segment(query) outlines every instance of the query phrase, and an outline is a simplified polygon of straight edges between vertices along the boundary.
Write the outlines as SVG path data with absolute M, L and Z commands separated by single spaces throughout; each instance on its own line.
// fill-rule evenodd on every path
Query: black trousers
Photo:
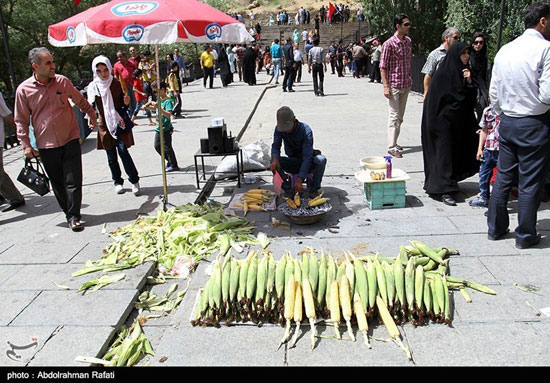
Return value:
M 499 129 L 499 155 L 497 167 L 498 171 L 489 202 L 488 217 L 488 234 L 498 236 L 505 234 L 509 225 L 509 219 L 507 207 L 508 197 L 511 189 L 517 178 L 519 191 L 518 200 L 518 226 L 515 231 L 516 243 L 525 244 L 531 244 L 537 241 L 536 223 L 537 219 L 537 211 L 540 204 L 550 158 L 550 112 L 540 116 L 517 118 L 513 118 L 502 114 Z
M 371 81 L 375 81 L 379 83 L 381 82 L 381 76 L 380 65 L 380 61 L 373 61 L 372 70 L 370 75 L 370 79 Z
M 301 82 L 302 72 L 302 62 L 300 61 L 301 62 L 296 62 L 296 67 L 294 72 L 294 76 L 293 82 Z
M 324 93 L 323 87 L 324 75 L 324 68 L 323 64 L 312 64 L 312 74 L 313 80 L 314 94 L 318 94 L 318 92 L 323 93 Z
M 164 149 L 165 159 L 167 162 L 167 167 L 171 166 L 177 169 L 178 165 L 177 160 L 172 145 L 172 136 L 173 130 L 163 131 L 164 135 Z M 155 149 L 160 156 L 161 154 L 160 137 L 160 133 L 157 131 L 155 135 L 154 144 Z
M 39 152 L 45 170 L 49 178 L 55 196 L 59 205 L 65 214 L 67 220 L 72 218 L 81 219 L 82 185 L 83 181 L 81 148 L 79 140 L 75 139 L 60 147 L 48 149 L 40 149 Z
M 283 90 L 287 90 L 287 86 L 289 90 L 293 89 L 294 77 L 294 75 L 295 69 L 293 65 L 290 65 L 285 67 L 285 72 L 283 80 L 283 85 L 282 83 Z
M 203 72 L 203 84 L 206 88 L 207 78 L 209 78 L 209 88 L 213 88 L 213 83 L 214 69 L 213 67 L 207 68 L 209 67 L 204 67 Z

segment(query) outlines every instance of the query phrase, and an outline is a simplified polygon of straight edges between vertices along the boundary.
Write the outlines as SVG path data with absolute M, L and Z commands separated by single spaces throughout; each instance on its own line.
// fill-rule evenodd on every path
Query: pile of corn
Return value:
M 291 209 L 295 210 L 299 208 L 302 204 L 301 198 L 298 192 L 296 192 L 293 198 L 294 199 L 291 199 L 287 197 L 284 198 L 286 203 Z M 313 198 L 307 201 L 307 206 L 310 207 L 314 207 L 322 205 L 328 202 L 329 198 L 327 198 L 323 197 L 323 193 L 321 193 L 314 198 Z
M 359 257 L 347 251 L 338 263 L 331 254 L 326 255 L 322 250 L 319 258 L 314 249 L 309 248 L 303 251 L 294 259 L 288 251 L 278 262 L 270 252 L 257 253 L 251 250 L 246 259 L 240 260 L 228 255 L 214 264 L 212 276 L 198 295 L 191 319 L 192 325 L 217 326 L 222 320 L 227 323 L 252 321 L 258 324 L 268 322 L 286 324 L 286 331 L 281 343 L 288 342 L 292 320 L 296 325 L 297 329 L 291 345 L 295 344 L 300 323 L 307 318 L 312 328 L 311 343 L 313 349 L 316 337 L 315 324 L 319 319 L 327 320 L 333 324 L 336 336 L 340 338 L 339 326 L 341 321 L 345 321 L 350 339 L 355 340 L 351 326 L 355 321 L 369 348 L 368 319 L 384 322 L 392 338 L 402 346 L 396 323 L 412 322 L 415 326 L 425 324 L 430 320 L 440 323 L 450 323 L 452 319 L 450 289 L 459 289 L 468 300 L 466 286 L 489 294 L 496 294 L 490 289 L 481 285 L 449 276 L 447 270 L 448 256 L 459 253 L 450 249 L 433 249 L 417 241 L 410 241 L 414 246 L 401 246 L 400 255 L 394 258 L 382 257 L 378 254 L 373 256 Z
M 244 193 L 241 199 L 241 203 L 235 203 L 234 206 L 237 207 L 242 207 L 245 215 L 246 215 L 248 211 L 265 211 L 264 204 L 270 203 L 275 197 L 274 193 L 265 189 L 253 189 Z

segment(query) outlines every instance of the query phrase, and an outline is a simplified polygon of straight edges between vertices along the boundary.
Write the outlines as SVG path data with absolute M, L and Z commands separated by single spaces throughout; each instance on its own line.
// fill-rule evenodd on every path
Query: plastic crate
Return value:
M 371 210 L 398 208 L 405 208 L 406 192 L 406 181 L 396 181 L 394 182 L 384 182 L 364 183 L 364 199 Z

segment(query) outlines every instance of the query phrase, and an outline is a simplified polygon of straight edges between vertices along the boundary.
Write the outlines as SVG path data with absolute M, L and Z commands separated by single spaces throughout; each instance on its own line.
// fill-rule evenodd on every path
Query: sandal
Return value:
M 83 230 L 84 230 L 84 226 L 81 223 L 79 219 L 75 218 L 71 218 L 68 222 L 68 227 L 74 232 L 79 232 Z

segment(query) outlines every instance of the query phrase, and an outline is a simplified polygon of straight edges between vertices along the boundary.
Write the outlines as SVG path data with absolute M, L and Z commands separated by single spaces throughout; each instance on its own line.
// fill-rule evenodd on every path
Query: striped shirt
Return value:
M 410 88 L 412 85 L 411 66 L 412 50 L 412 40 L 406 35 L 403 40 L 399 39 L 395 34 L 383 43 L 380 64 L 380 68 L 386 70 L 387 72 L 388 85 L 393 88 L 401 89 Z
M 433 76 L 436 70 L 445 57 L 447 53 L 446 49 L 442 45 L 435 49 L 428 55 L 427 60 L 425 64 L 422 69 L 421 73 Z

